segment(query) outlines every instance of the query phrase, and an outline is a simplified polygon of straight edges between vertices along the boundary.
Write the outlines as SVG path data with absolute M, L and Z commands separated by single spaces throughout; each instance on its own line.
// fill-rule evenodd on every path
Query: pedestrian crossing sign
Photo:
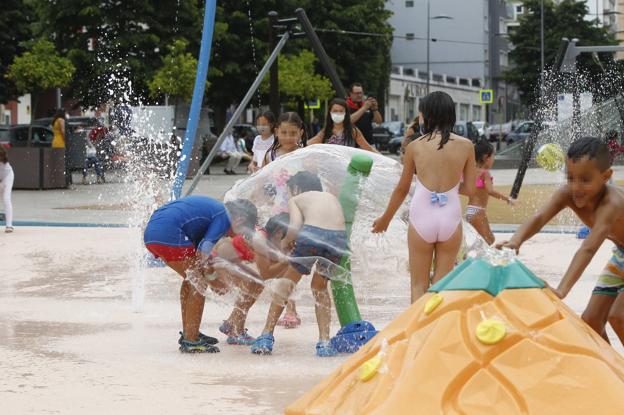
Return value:
M 489 89 L 484 89 L 486 90 L 481 90 L 479 91 L 480 97 L 480 104 L 492 104 L 494 101 L 494 97 L 493 90 Z

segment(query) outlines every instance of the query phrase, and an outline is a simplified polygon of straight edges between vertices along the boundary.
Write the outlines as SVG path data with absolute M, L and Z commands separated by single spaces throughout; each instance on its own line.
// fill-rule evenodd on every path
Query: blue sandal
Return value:
M 331 343 L 330 341 L 319 341 L 316 345 L 316 355 L 320 357 L 330 357 L 334 356 L 338 354 L 338 352 L 335 348 Z
M 268 333 L 264 333 L 254 341 L 251 346 L 251 352 L 254 354 L 271 355 L 272 351 L 275 340 L 272 334 Z

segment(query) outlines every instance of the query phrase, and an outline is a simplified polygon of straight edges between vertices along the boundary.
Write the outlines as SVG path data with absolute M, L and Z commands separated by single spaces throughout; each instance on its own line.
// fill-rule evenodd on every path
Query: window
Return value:
M 413 8 L 414 6 L 414 1 L 407 0 L 406 2 L 405 0 L 405 7 L 408 8 Z
M 468 120 L 469 114 L 470 105 L 468 104 L 460 104 L 460 120 L 465 121 L 463 120 Z
M 404 75 L 409 76 L 415 76 L 415 72 L 413 68 L 407 68 L 405 69 L 404 70 Z
M 508 66 L 508 53 L 505 51 L 500 51 L 499 54 L 499 64 L 504 67 Z
M 461 124 L 456 124 L 453 129 L 453 132 L 458 135 L 463 136 L 465 136 L 465 129 L 463 125 Z
M 475 104 L 472 108 L 472 119 L 473 121 L 477 121 L 481 120 L 481 107 L 476 105 Z
M 521 15 L 519 14 L 523 14 L 524 10 L 524 9 L 523 5 L 517 5 L 515 6 L 516 14 Z

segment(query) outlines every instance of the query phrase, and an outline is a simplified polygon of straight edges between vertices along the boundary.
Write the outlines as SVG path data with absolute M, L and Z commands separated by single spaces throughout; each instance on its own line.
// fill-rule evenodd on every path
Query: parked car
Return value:
M 518 126 L 527 121 L 523 120 L 516 120 L 501 124 L 492 124 L 486 131 L 486 137 L 489 141 L 493 142 L 498 140 L 505 141 L 508 134 L 515 130 Z
M 513 143 L 525 140 L 529 135 L 534 123 L 533 121 L 527 121 L 520 124 L 511 132 L 506 136 L 505 141 L 509 144 L 513 144 Z
M 483 121 L 473 121 L 474 126 L 478 129 L 480 139 L 481 138 L 485 138 L 487 129 L 489 126 L 487 122 Z
M 42 147 L 50 147 L 54 136 L 52 129 L 46 126 L 27 124 L 22 124 L 20 125 L 15 125 L 10 127 L 8 131 L 9 141 L 11 147 L 25 147 L 29 146 Z
M 393 121 L 380 124 L 373 123 L 373 143 L 380 151 L 389 150 L 389 144 L 392 139 L 400 137 L 401 138 L 403 137 L 405 129 L 405 124 L 400 121 Z
M 479 132 L 476 126 L 472 122 L 468 121 L 457 121 L 453 129 L 453 132 L 458 135 L 462 136 L 469 139 L 474 142 L 474 141 L 478 140 L 479 136 Z

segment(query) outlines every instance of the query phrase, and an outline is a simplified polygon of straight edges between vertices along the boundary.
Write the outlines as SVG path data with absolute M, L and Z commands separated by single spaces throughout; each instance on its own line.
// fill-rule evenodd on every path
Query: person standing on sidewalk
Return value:
M 66 127 L 65 122 L 66 114 L 64 109 L 60 109 L 55 113 L 52 125 L 54 136 L 51 146 L 53 148 L 61 148 L 65 149 L 64 159 L 65 171 L 65 177 L 66 187 L 69 188 L 73 183 L 71 174 L 71 170 L 69 166 L 69 158 L 66 149 Z
M 351 122 L 360 130 L 368 143 L 375 145 L 373 137 L 373 128 L 372 123 L 381 124 L 383 120 L 382 116 L 378 109 L 378 105 L 377 100 L 373 97 L 364 98 L 364 93 L 362 85 L 359 83 L 353 83 L 350 88 L 349 92 L 349 96 L 346 101 L 349 109 Z
M 9 163 L 8 156 L 4 147 L 0 146 L 0 193 L 2 196 L 5 214 L 5 232 L 10 234 L 14 230 L 12 222 L 12 208 L 11 195 L 14 179 L 14 171 Z

